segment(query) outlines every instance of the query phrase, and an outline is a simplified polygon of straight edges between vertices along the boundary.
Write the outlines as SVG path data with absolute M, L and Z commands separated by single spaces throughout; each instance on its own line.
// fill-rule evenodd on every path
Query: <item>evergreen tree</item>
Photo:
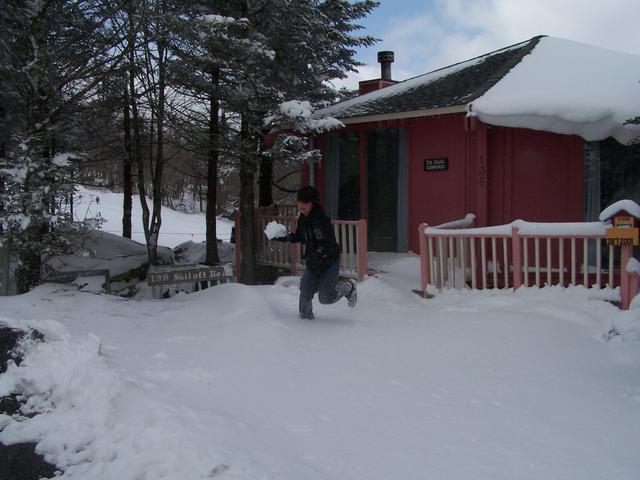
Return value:
M 206 207 L 206 263 L 211 265 L 219 262 L 216 234 L 218 168 L 221 155 L 222 135 L 229 132 L 223 132 L 220 114 L 233 100 L 231 94 L 234 90 L 235 72 L 239 64 L 252 57 L 269 54 L 263 50 L 254 48 L 247 40 L 247 20 L 240 18 L 235 18 L 221 15 L 218 9 L 219 2 L 197 2 L 186 4 L 184 13 L 179 19 L 176 30 L 177 36 L 174 46 L 176 57 L 172 63 L 172 69 L 174 84 L 189 101 L 183 114 L 197 121 L 203 134 L 202 151 L 206 153 L 207 202 Z
M 354 22 L 369 13 L 379 3 L 369 0 L 351 2 L 347 0 L 286 0 L 258 1 L 240 0 L 232 4 L 232 14 L 247 19 L 253 37 L 259 39 L 260 48 L 270 51 L 271 55 L 254 57 L 242 64 L 236 72 L 238 82 L 236 110 L 241 114 L 241 134 L 242 148 L 240 167 L 243 262 L 242 269 L 245 282 L 255 282 L 254 182 L 257 169 L 261 163 L 264 171 L 261 186 L 270 193 L 272 182 L 271 156 L 263 154 L 263 138 L 268 132 L 264 119 L 283 102 L 299 99 L 308 99 L 315 103 L 327 102 L 337 96 L 327 82 L 333 78 L 342 78 L 357 67 L 354 47 L 372 45 L 376 40 L 368 36 L 358 37 L 352 33 L 361 28 Z M 270 203 L 270 195 L 262 203 Z
M 48 240 L 61 219 L 57 212 L 61 201 L 68 192 L 67 172 L 69 155 L 63 153 L 74 146 L 66 142 L 65 129 L 72 123 L 70 119 L 81 101 L 90 95 L 102 79 L 117 68 L 122 57 L 117 36 L 108 28 L 112 5 L 105 1 L 69 1 L 29 2 L 7 0 L 0 11 L 0 28 L 3 32 L 0 42 L 0 77 L 4 107 L 11 108 L 12 121 L 3 133 L 4 156 L 0 161 L 0 174 L 4 183 L 2 202 L 6 208 L 0 213 L 0 221 L 6 225 L 19 259 L 17 278 L 19 292 L 25 292 L 39 282 L 43 255 L 47 254 L 49 246 Z

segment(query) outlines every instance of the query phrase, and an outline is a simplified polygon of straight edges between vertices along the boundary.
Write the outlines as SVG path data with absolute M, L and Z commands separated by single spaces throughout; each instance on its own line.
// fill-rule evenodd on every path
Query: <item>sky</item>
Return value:
M 357 88 L 358 81 L 380 77 L 380 70 L 376 53 L 381 50 L 395 51 L 395 61 L 392 67 L 392 79 L 402 80 L 481 55 L 531 38 L 537 35 L 546 35 L 573 40 L 611 49 L 640 55 L 640 30 L 636 27 L 640 14 L 640 0 L 381 0 L 378 8 L 359 23 L 365 28 L 359 33 L 371 35 L 382 40 L 374 46 L 357 50 L 357 59 L 365 65 L 346 79 L 335 83 L 339 87 Z

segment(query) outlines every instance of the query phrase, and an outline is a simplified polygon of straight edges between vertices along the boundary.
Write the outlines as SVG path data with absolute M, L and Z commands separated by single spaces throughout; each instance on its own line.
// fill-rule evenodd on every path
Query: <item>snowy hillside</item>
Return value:
M 123 197 L 122 193 L 115 193 L 100 189 L 89 189 L 80 186 L 75 197 L 74 216 L 77 221 L 100 216 L 106 221 L 101 229 L 105 232 L 122 235 L 122 219 Z M 162 208 L 162 224 L 158 244 L 167 247 L 172 248 L 186 241 L 201 242 L 205 240 L 205 217 L 204 213 L 187 214 L 167 208 Z M 132 216 L 132 240 L 145 244 L 141 209 L 138 197 L 134 196 Z M 217 237 L 224 241 L 229 241 L 231 232 L 232 222 L 219 216 L 217 223 Z M 150 206 L 152 201 L 148 200 Z
M 370 264 L 381 273 L 360 283 L 360 304 L 351 311 L 344 302 L 331 306 L 317 306 L 314 322 L 297 318 L 297 279 L 287 278 L 273 286 L 226 285 L 166 300 L 123 299 L 59 286 L 43 286 L 26 295 L 4 298 L 0 304 L 0 321 L 13 326 L 35 326 L 47 335 L 47 343 L 25 345 L 25 361 L 0 377 L 0 397 L 19 390 L 31 395 L 28 406 L 42 413 L 32 418 L 0 417 L 0 442 L 37 441 L 38 451 L 64 471 L 60 479 L 277 479 L 281 480 L 462 479 L 486 480 L 595 479 L 638 480 L 640 471 L 640 309 L 623 312 L 602 299 L 611 292 L 533 288 L 510 292 L 447 292 L 427 301 L 410 292 L 419 280 L 418 259 L 410 255 L 371 255 Z

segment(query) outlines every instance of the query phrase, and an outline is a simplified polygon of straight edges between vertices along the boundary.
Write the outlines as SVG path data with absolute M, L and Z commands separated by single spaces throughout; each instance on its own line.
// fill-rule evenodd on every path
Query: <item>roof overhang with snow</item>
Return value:
M 567 40 L 547 37 L 542 38 L 530 54 L 526 56 L 506 75 L 483 95 L 468 104 L 468 111 L 485 123 L 502 126 L 528 128 L 558 133 L 579 135 L 588 141 L 602 140 L 610 136 L 625 144 L 631 143 L 640 136 L 640 126 L 627 122 L 640 115 L 640 56 L 622 53 Z
M 631 143 L 640 137 L 640 126 L 628 122 L 640 115 L 640 56 L 613 51 L 568 40 L 549 37 L 535 37 L 530 40 L 393 85 L 331 106 L 317 112 L 320 117 L 333 116 L 348 124 L 438 115 L 465 111 L 486 124 L 547 131 L 562 134 L 578 135 L 588 141 L 602 140 L 610 136 L 625 144 Z

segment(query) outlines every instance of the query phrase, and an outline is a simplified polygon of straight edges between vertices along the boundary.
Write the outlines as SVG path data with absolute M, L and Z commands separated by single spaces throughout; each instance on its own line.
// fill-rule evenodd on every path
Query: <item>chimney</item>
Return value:
M 386 81 L 392 81 L 391 76 L 391 65 L 394 61 L 394 51 L 379 51 L 378 54 L 378 61 L 381 65 L 381 80 Z
M 381 65 L 381 78 L 377 79 L 367 80 L 359 82 L 359 95 L 361 95 L 377 90 L 396 84 L 397 82 L 391 79 L 391 64 L 394 60 L 394 51 L 380 51 L 378 54 L 378 61 Z

